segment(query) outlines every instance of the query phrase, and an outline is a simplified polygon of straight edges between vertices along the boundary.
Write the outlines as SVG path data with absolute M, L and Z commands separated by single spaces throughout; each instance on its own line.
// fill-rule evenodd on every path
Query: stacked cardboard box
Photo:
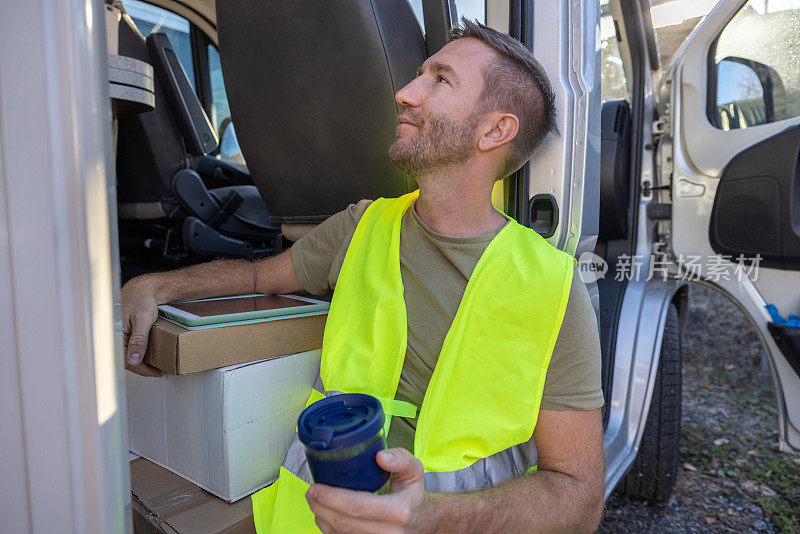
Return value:
M 161 318 L 156 321 L 151 330 L 147 350 L 144 357 L 145 362 L 174 375 L 180 375 L 317 349 L 321 347 L 324 328 L 327 315 L 321 314 L 224 327 L 200 329 L 187 329 Z
M 307 400 L 319 368 L 320 350 L 302 353 L 179 376 L 169 375 L 154 379 L 128 373 L 126 383 L 128 402 L 129 447 L 131 451 L 177 473 L 228 502 L 237 500 L 272 482 L 278 475 L 279 468 L 295 431 L 297 419 Z
M 231 505 L 181 477 L 143 458 L 139 458 L 130 462 L 134 533 L 139 534 L 255 534 L 251 501 L 245 498 Z
M 146 361 L 168 372 L 162 378 L 148 378 L 126 372 L 129 445 L 131 451 L 180 476 L 184 483 L 200 488 L 228 502 L 238 501 L 277 479 L 280 465 L 296 429 L 297 418 L 304 407 L 319 369 L 323 329 L 326 316 L 320 315 L 209 329 L 188 330 L 162 319 L 158 320 L 151 331 Z

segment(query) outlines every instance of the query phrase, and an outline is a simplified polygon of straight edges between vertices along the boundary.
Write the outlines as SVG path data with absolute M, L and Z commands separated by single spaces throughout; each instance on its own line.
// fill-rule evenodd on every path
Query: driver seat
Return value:
M 115 6 L 106 6 L 110 10 L 118 10 L 116 17 L 118 24 L 109 26 L 109 31 L 116 31 L 118 57 L 134 59 L 152 66 L 153 110 L 142 113 L 116 113 L 118 202 L 121 252 L 126 265 L 138 264 L 141 270 L 151 270 L 163 263 L 171 268 L 177 263 L 194 263 L 208 257 L 252 257 L 256 254 L 273 252 L 281 227 L 270 220 L 267 208 L 251 180 L 246 166 L 219 159 L 210 155 L 217 147 L 216 135 L 166 35 L 157 33 L 144 38 L 131 18 Z
M 393 95 L 414 77 L 417 69 L 426 59 L 426 42 L 408 0 L 354 0 L 346 2 L 321 2 L 317 0 L 225 0 L 216 2 L 219 45 L 229 104 L 236 133 L 254 180 L 275 222 L 287 224 L 318 223 L 362 198 L 395 197 L 416 189 L 415 181 L 391 164 L 386 152 L 394 139 L 399 114 Z

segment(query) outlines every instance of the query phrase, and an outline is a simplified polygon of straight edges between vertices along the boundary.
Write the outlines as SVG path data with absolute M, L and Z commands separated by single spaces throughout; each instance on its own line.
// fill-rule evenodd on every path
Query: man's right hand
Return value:
M 122 319 L 123 335 L 126 357 L 125 368 L 141 376 L 159 377 L 165 375 L 163 371 L 147 364 L 142 361 L 147 348 L 150 330 L 157 317 L 157 302 L 150 287 L 140 279 L 134 279 L 125 284 L 121 291 Z

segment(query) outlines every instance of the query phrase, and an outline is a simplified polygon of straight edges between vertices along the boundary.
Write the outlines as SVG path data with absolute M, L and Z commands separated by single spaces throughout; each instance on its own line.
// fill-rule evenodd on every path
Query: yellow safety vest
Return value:
M 564 314 L 570 290 L 574 258 L 553 247 L 534 231 L 510 220 L 485 249 L 468 282 L 422 402 L 414 440 L 414 452 L 424 465 L 427 492 L 470 491 L 494 486 L 533 470 L 538 459 L 532 437 L 538 415 L 546 372 Z M 370 205 L 357 225 L 337 282 L 324 335 L 320 375 L 308 403 L 330 395 L 355 392 L 371 394 L 382 401 L 387 417 L 387 432 L 392 416 L 414 417 L 415 407 L 394 400 L 407 346 L 407 320 L 399 258 L 401 220 L 418 195 L 418 191 L 395 199 L 378 199 Z M 319 532 L 304 495 L 311 481 L 302 444 L 296 435 L 285 459 L 277 482 L 252 496 L 257 532 L 292 533 Z

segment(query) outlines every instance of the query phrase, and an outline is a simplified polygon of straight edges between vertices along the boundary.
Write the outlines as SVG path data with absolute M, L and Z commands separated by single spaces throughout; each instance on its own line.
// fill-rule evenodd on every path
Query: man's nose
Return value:
M 421 102 L 421 92 L 418 90 L 417 85 L 418 78 L 415 78 L 396 93 L 395 98 L 396 102 L 402 107 L 411 107 L 415 108 L 420 106 Z

